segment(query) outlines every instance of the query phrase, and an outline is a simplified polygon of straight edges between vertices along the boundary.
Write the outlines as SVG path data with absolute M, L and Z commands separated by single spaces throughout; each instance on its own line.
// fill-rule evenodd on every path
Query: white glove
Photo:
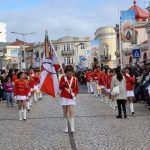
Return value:
M 67 77 L 65 75 L 64 78 L 65 82 L 67 82 Z

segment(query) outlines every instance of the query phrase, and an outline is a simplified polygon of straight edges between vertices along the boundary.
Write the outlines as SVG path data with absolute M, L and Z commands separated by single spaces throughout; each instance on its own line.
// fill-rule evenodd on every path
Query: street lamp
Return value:
M 23 38 L 23 48 L 24 58 L 23 58 L 25 65 L 25 70 L 26 68 L 26 62 L 25 49 L 25 37 L 26 35 L 35 34 L 37 32 L 26 33 L 12 32 L 10 33 L 21 35 Z M 19 68 L 22 68 L 22 59 L 21 62 L 21 67 Z M 21 51 L 21 55 L 20 55 L 22 58 L 22 49 Z

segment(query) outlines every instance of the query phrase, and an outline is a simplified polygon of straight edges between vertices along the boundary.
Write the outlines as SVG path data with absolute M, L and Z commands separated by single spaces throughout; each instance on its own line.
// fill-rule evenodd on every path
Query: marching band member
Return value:
M 97 76 L 96 74 L 97 78 L 97 91 L 99 97 L 101 94 L 101 87 L 99 85 L 99 81 L 101 74 L 101 69 L 99 65 L 97 68 Z
M 75 97 L 78 93 L 79 89 L 78 85 L 78 81 L 76 77 L 74 76 L 73 75 L 73 71 L 74 71 L 72 66 L 71 65 L 67 65 L 69 66 L 66 66 L 64 72 L 65 70 L 65 75 L 61 77 L 59 86 L 61 91 L 60 92 L 60 104 L 61 104 L 63 108 L 63 112 L 66 123 L 65 124 L 65 132 L 68 132 L 68 118 L 70 123 L 71 128 L 71 132 L 75 132 L 74 125 L 75 106 L 76 105 L 75 102 Z
M 93 73 L 92 77 L 93 75 L 93 86 L 94 96 L 98 97 L 97 87 L 98 79 L 97 73 L 97 69 L 94 69 Z
M 105 92 L 105 78 L 104 80 L 105 76 L 105 69 L 103 68 L 101 72 L 101 74 L 98 82 L 100 87 L 101 87 L 101 99 L 100 97 L 101 101 L 103 101 Z
M 42 95 L 39 88 L 40 80 L 40 76 L 38 72 L 37 70 L 34 75 L 34 92 L 35 102 L 36 102 L 38 98 L 37 98 L 39 94 L 40 98 L 39 96 L 40 100 L 42 97 Z
M 131 112 L 132 116 L 134 113 L 134 107 L 133 103 L 134 95 L 134 89 L 135 77 L 131 75 L 131 71 L 130 73 L 128 69 L 126 69 L 126 74 L 124 74 L 125 80 L 126 78 L 126 82 L 127 96 L 127 100 L 128 100 Z
M 92 80 L 93 80 L 92 76 L 92 72 L 93 71 L 89 70 L 85 73 L 85 76 L 87 84 L 88 93 L 92 93 L 93 95 L 93 89 Z
M 22 120 L 22 108 L 23 110 L 23 119 L 26 120 L 26 102 L 28 94 L 28 85 L 24 78 L 25 78 L 25 73 L 21 72 L 17 75 L 18 78 L 15 82 L 15 84 L 14 93 L 16 97 L 19 110 L 19 120 Z

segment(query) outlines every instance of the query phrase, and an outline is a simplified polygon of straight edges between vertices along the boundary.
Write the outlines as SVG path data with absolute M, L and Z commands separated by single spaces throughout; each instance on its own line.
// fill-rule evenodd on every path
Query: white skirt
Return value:
M 16 98 L 16 100 L 22 100 L 20 101 L 24 100 L 27 100 L 27 98 L 28 97 L 24 96 L 17 95 Z
M 39 91 L 40 89 L 39 90 L 39 85 L 35 85 L 37 86 L 34 86 L 34 90 Z
M 63 106 L 76 105 L 75 102 L 75 100 L 62 97 L 60 99 L 60 105 Z
M 110 89 L 106 89 L 107 93 L 110 93 Z
M 127 97 L 134 97 L 134 91 L 127 91 Z
M 105 89 L 105 86 L 101 85 L 100 84 L 101 89 Z

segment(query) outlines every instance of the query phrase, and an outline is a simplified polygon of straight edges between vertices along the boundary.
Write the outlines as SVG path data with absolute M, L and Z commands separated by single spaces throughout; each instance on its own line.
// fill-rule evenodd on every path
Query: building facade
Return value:
M 115 29 L 117 36 L 116 35 L 117 39 L 116 42 L 117 48 L 116 53 L 117 61 L 117 65 L 120 65 L 121 63 L 120 52 L 121 52 L 122 55 L 122 66 L 125 67 L 129 64 L 134 65 L 136 63 L 141 63 L 147 60 L 148 58 L 148 38 L 146 28 L 147 21 L 149 17 L 149 16 L 148 12 L 144 9 L 140 8 L 137 4 L 135 0 L 133 1 L 134 5 L 127 10 L 131 10 L 135 11 L 135 17 L 136 21 L 135 28 L 135 43 L 129 42 L 125 42 L 121 41 L 121 47 L 122 47 L 121 51 L 120 50 L 120 46 L 119 45 L 120 41 L 119 36 L 119 27 L 120 26 L 116 25 Z M 133 55 L 131 51 L 135 49 L 140 49 L 141 57 L 138 59 L 134 59 L 132 55 Z
M 88 49 L 89 51 L 90 47 L 90 38 L 80 38 L 68 36 L 66 36 L 57 40 L 53 40 L 52 42 L 56 52 L 58 58 L 60 62 L 63 67 L 66 65 L 70 64 L 76 69 L 79 67 L 90 67 L 92 63 L 92 61 L 89 63 L 88 64 L 85 60 L 84 64 L 83 61 L 81 63 L 81 57 L 82 59 L 85 58 L 86 60 L 86 54 Z M 42 61 L 44 50 L 44 43 L 36 43 L 31 46 L 26 48 L 26 63 L 27 68 L 32 68 L 30 67 L 37 68 L 41 68 Z
M 116 67 L 116 54 L 115 56 L 116 48 L 116 34 L 114 28 L 115 27 L 102 27 L 98 29 L 97 30 L 95 33 L 95 37 L 97 40 L 98 38 L 100 42 L 99 51 L 99 63 L 103 63 L 101 64 L 106 65 L 112 68 Z
M 81 63 L 81 58 L 85 58 L 86 60 L 86 55 L 88 50 L 90 50 L 90 38 L 88 37 L 84 38 L 80 38 L 68 36 L 66 36 L 54 41 L 52 41 L 52 42 L 58 55 L 58 57 L 62 65 L 63 66 L 64 66 L 68 64 L 71 64 L 75 67 L 73 68 L 83 67 L 91 67 L 91 63 L 93 62 L 88 63 L 86 61 L 84 65 L 82 61 Z
M 7 42 L 6 33 L 6 24 L 4 23 L 0 23 L 0 42 Z

